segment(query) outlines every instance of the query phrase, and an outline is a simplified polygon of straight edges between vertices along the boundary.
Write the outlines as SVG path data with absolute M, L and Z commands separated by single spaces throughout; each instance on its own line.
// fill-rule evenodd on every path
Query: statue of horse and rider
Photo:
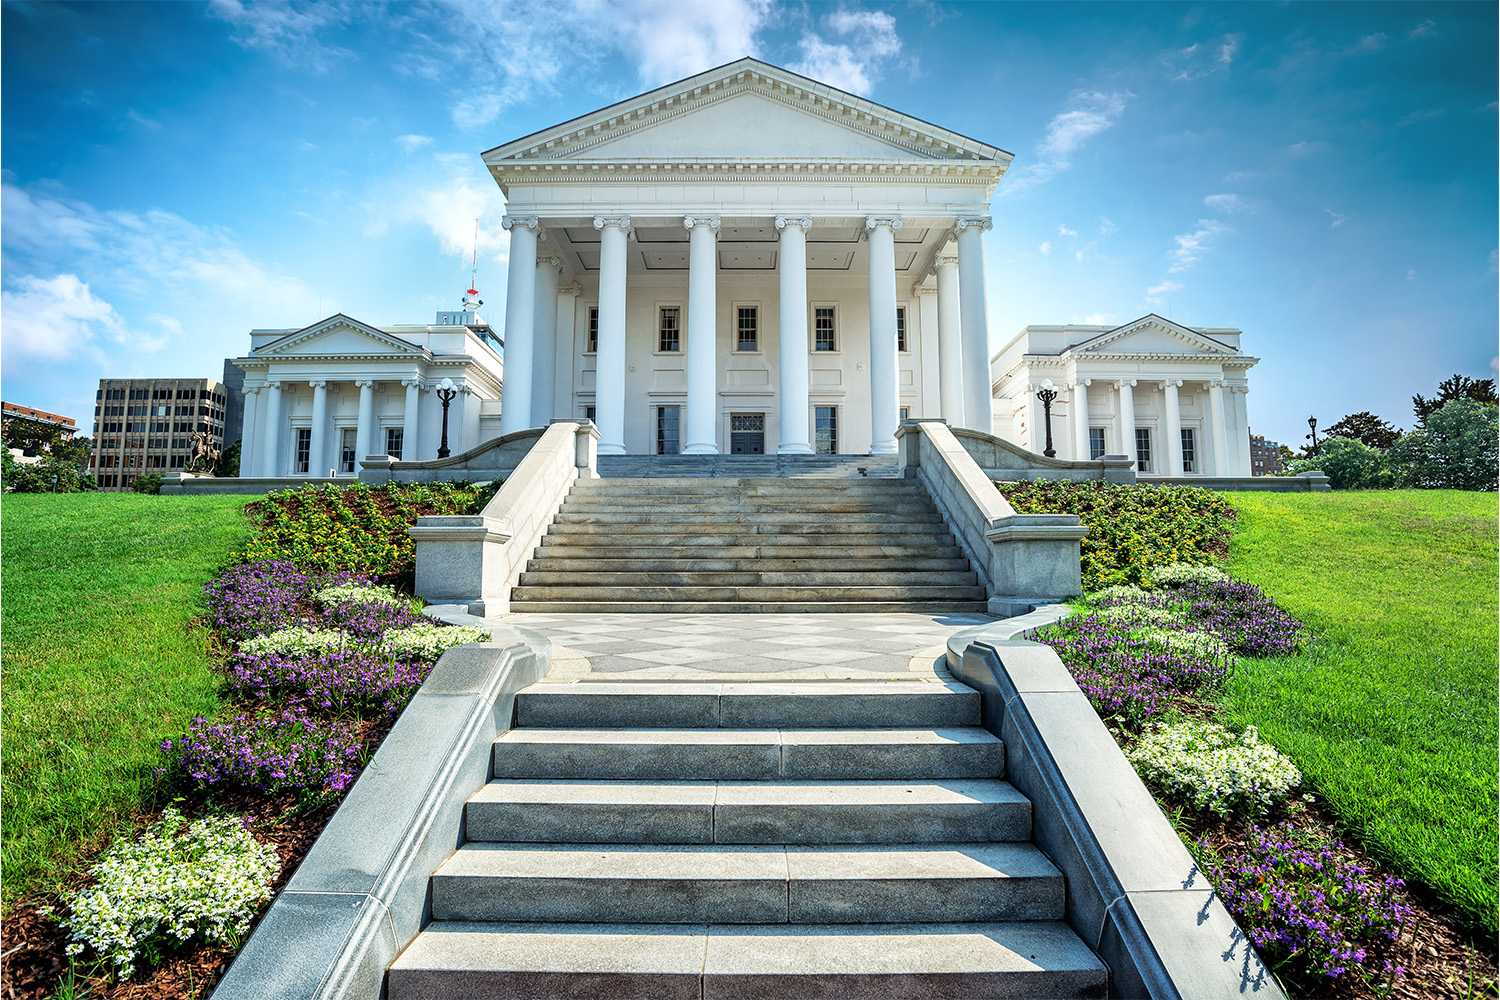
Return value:
M 202 467 L 201 471 L 210 472 L 217 466 L 222 457 L 221 449 L 215 446 L 208 434 L 202 431 L 197 431 L 190 437 L 191 447 L 191 456 L 184 471 L 193 471 L 201 463 Z

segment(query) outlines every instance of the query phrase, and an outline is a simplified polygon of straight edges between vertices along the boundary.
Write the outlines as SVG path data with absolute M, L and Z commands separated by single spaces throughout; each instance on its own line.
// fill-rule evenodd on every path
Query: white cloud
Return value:
M 1118 227 L 1112 220 L 1107 217 L 1101 216 L 1099 220 L 1099 234 L 1102 236 L 1108 236 L 1113 234 L 1117 231 Z
M 153 131 L 159 131 L 162 127 L 160 123 L 141 114 L 133 109 L 129 109 L 126 114 L 127 119 L 133 122 Z
M 356 57 L 350 50 L 334 45 L 324 44 L 320 38 L 320 29 L 347 24 L 354 12 L 349 4 L 327 0 L 323 2 L 243 2 L 239 0 L 209 0 L 208 13 L 234 27 L 232 40 L 243 48 L 267 52 L 285 65 L 317 74 L 328 72 L 336 63 Z
M 1220 64 L 1227 67 L 1233 62 L 1242 41 L 1243 35 L 1228 35 L 1219 47 L 1216 61 Z
M 1079 322 L 1084 325 L 1094 325 L 1098 326 L 1111 325 L 1117 322 L 1115 313 L 1100 313 L 1093 313 L 1086 316 Z
M 1147 289 L 1146 294 L 1146 301 L 1158 304 L 1164 301 L 1167 296 L 1186 287 L 1181 283 L 1169 279 Z
M 1197 43 L 1168 54 L 1162 58 L 1172 82 L 1191 82 L 1202 79 L 1222 70 L 1229 70 L 1236 57 L 1245 36 L 1238 34 L 1222 35 L 1216 44 L 1212 42 Z
M 617 26 L 625 30 L 625 50 L 636 57 L 642 84 L 652 87 L 691 75 L 754 53 L 757 47 L 755 37 L 768 18 L 770 0 L 714 0 L 705 4 L 688 0 L 645 0 L 641 2 L 608 4 Z
M 103 340 L 138 353 L 151 353 L 162 349 L 168 337 L 137 332 L 131 329 L 111 304 L 94 296 L 88 285 L 69 272 L 46 279 L 26 274 L 15 281 L 15 287 L 0 293 L 0 311 L 5 326 L 0 345 L 6 365 L 31 360 L 54 363 L 76 359 L 84 355 L 98 356 L 96 345 Z M 180 333 L 182 329 L 167 317 L 152 317 L 171 332 Z
M 431 137 L 417 134 L 406 134 L 397 137 L 396 142 L 403 147 L 404 151 L 411 152 L 423 147 L 429 145 L 434 141 Z
M 1262 203 L 1235 193 L 1223 193 L 1205 196 L 1203 200 L 1205 205 L 1216 212 L 1224 214 L 1252 214 L 1260 210 Z
M 1330 224 L 1330 228 L 1335 228 L 1341 225 L 1347 220 L 1348 216 L 1337 212 L 1331 209 L 1325 209 L 1324 212 L 1331 216 L 1332 220 Z
M 1057 228 L 1059 235 L 1067 237 L 1075 237 L 1078 235 L 1077 231 L 1060 224 Z
M 851 92 L 868 95 L 883 72 L 883 63 L 899 55 L 902 49 L 902 42 L 896 31 L 895 19 L 885 12 L 840 8 L 823 19 L 823 25 L 833 37 L 843 41 L 831 41 L 812 31 L 805 32 L 799 44 L 802 59 L 788 67 L 794 71 Z
M 1381 50 L 1385 47 L 1389 37 L 1384 32 L 1376 32 L 1361 37 L 1360 41 L 1354 47 L 1355 51 L 1364 52 L 1376 52 Z
M 1396 127 L 1406 127 L 1421 121 L 1433 119 L 1444 116 L 1448 110 L 1444 108 L 1437 108 L 1414 111 L 1404 116 L 1397 122 Z
M 1072 95 L 1067 109 L 1054 116 L 1048 126 L 1046 135 L 1037 147 L 1035 162 L 1007 173 L 1007 185 L 1001 189 L 1003 195 L 1013 195 L 1046 182 L 1058 173 L 1071 168 L 1073 155 L 1090 139 L 1112 127 L 1123 114 L 1127 103 L 1134 95 L 1127 91 L 1102 92 L 1082 91 Z
M 1045 256 L 1050 254 L 1052 247 L 1050 241 L 1044 241 L 1037 248 L 1040 253 Z
M 440 153 L 423 159 L 411 172 L 385 179 L 367 192 L 362 204 L 366 212 L 365 236 L 381 237 L 394 225 L 420 225 L 437 237 L 441 253 L 467 259 L 475 248 L 476 218 L 478 222 L 478 252 L 489 260 L 504 260 L 508 257 L 509 235 L 499 224 L 506 211 L 503 195 L 479 162 L 469 155 Z
M 1415 269 L 1409 269 L 1406 274 L 1405 279 L 1408 281 L 1416 281 L 1417 273 Z
M 1493 276 L 1500 272 L 1500 250 L 1492 250 L 1487 257 L 1488 273 Z
M 1436 22 L 1430 19 L 1425 19 L 1408 32 L 1408 37 L 1412 39 L 1433 36 L 1436 32 Z
M 1228 234 L 1233 234 L 1233 230 L 1216 219 L 1199 219 L 1195 230 L 1172 237 L 1177 246 L 1168 253 L 1172 262 L 1168 269 L 1169 273 L 1176 273 L 1192 268 L 1211 250 L 1218 237 Z

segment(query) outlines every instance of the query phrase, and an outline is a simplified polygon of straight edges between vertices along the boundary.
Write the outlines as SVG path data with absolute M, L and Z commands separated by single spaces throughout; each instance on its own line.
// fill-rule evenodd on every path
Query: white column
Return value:
M 1164 475 L 1178 477 L 1184 475 L 1181 442 L 1181 425 L 1179 391 L 1181 380 L 1168 379 L 1161 383 L 1164 396 L 1164 409 L 1166 442 L 1163 451 L 1166 463 Z
M 532 379 L 537 253 L 537 235 L 539 220 L 535 217 L 516 218 L 508 216 L 502 219 L 502 226 L 511 233 L 504 338 L 504 359 L 500 431 L 502 435 L 532 427 Z
M 779 413 L 780 435 L 779 454 L 814 454 L 810 438 L 809 396 L 809 355 L 806 262 L 806 234 L 813 221 L 808 217 L 794 218 L 778 217 L 774 221 L 779 233 L 778 269 L 779 273 Z
M 1092 380 L 1085 378 L 1075 378 L 1071 403 L 1074 447 L 1074 460 L 1085 461 L 1090 459 L 1088 387 Z
M 359 389 L 358 415 L 355 443 L 355 476 L 359 473 L 363 459 L 371 453 L 374 428 L 373 397 L 375 381 L 370 379 L 364 379 L 353 382 Z
M 1235 475 L 1248 476 L 1253 475 L 1250 454 L 1247 404 L 1248 386 L 1231 386 L 1232 398 L 1232 407 L 1235 414 L 1236 434 Z
M 281 433 L 282 383 L 278 381 L 268 381 L 265 386 L 267 391 L 262 437 L 259 447 L 261 458 L 260 477 L 272 477 L 281 475 L 279 459 Z
M 716 235 L 720 222 L 718 218 L 685 217 L 684 224 L 690 239 L 686 374 L 686 409 L 684 454 L 719 454 L 716 435 L 717 371 L 717 307 L 716 303 L 717 259 Z
M 572 285 L 560 289 L 558 298 L 556 358 L 555 376 L 559 393 L 554 398 L 554 411 L 557 416 L 570 417 L 579 417 L 583 414 L 575 409 L 577 382 L 579 378 L 577 325 L 577 302 L 582 290 L 580 286 Z
M 244 402 L 241 437 L 241 450 L 239 468 L 239 476 L 250 477 L 256 475 L 255 454 L 257 440 L 259 436 L 256 421 L 258 414 L 259 388 L 248 388 L 243 390 Z
M 944 252 L 936 258 L 939 353 L 939 376 L 941 407 L 940 416 L 953 426 L 966 425 L 965 410 L 964 362 L 961 317 L 959 267 L 957 255 Z
M 1213 439 L 1212 462 L 1212 474 L 1216 476 L 1227 476 L 1232 474 L 1230 462 L 1224 401 L 1224 383 L 1220 381 L 1209 381 L 1209 410 L 1211 415 Z
M 957 220 L 958 243 L 959 291 L 961 316 L 965 423 L 969 428 L 993 434 L 993 418 L 987 323 L 987 312 L 982 234 L 992 228 L 992 221 L 989 217 Z
M 594 227 L 601 231 L 598 350 L 596 360 L 596 424 L 600 433 L 597 455 L 625 455 L 624 428 L 626 346 L 625 341 L 627 279 L 626 249 L 630 222 L 629 216 L 601 217 L 593 219 Z
M 326 472 L 328 467 L 325 463 L 327 419 L 327 380 L 316 380 L 309 383 L 313 391 L 313 406 L 312 410 L 308 472 L 309 477 L 322 477 Z
M 534 346 L 531 417 L 531 426 L 546 426 L 557 413 L 554 400 L 557 327 L 561 258 L 554 254 L 538 256 L 535 278 L 533 335 Z
M 1138 460 L 1135 442 L 1135 421 L 1133 391 L 1137 379 L 1123 379 L 1117 381 L 1119 415 L 1118 430 L 1120 453 L 1131 459 L 1133 468 Z
M 936 287 L 917 284 L 912 290 L 918 304 L 921 353 L 921 406 L 911 412 L 913 417 L 942 417 L 942 403 L 943 397 L 940 380 L 940 347 L 938 333 L 939 327 Z
M 420 449 L 420 407 L 422 395 L 420 376 L 415 376 L 401 381 L 405 389 L 405 401 L 403 415 L 403 461 L 415 461 L 423 459 Z
M 869 280 L 870 391 L 872 423 L 871 455 L 895 454 L 897 450 L 895 432 L 899 423 L 898 353 L 897 345 L 894 232 L 901 227 L 901 219 L 893 217 L 868 217 L 865 222 L 869 248 L 868 258 Z

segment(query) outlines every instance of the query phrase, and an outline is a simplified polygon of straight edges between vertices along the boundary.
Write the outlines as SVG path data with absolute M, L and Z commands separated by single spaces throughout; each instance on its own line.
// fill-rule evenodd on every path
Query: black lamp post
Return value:
M 1317 421 L 1315 416 L 1309 416 L 1308 423 L 1312 432 L 1307 437 L 1311 439 L 1311 454 L 1316 455 L 1318 451 L 1318 440 L 1316 434 Z
M 449 457 L 450 453 L 448 446 L 448 430 L 449 406 L 458 393 L 451 379 L 445 377 L 440 383 L 436 393 L 442 405 L 442 427 L 440 445 L 437 455 L 439 459 Z
M 1053 444 L 1050 409 L 1058 394 L 1050 379 L 1044 379 L 1036 393 L 1038 398 L 1044 405 L 1045 442 L 1044 457 L 1055 458 L 1056 452 Z
M 52 493 L 56 493 L 57 489 L 57 485 L 59 478 L 57 474 L 52 474 L 51 479 Z

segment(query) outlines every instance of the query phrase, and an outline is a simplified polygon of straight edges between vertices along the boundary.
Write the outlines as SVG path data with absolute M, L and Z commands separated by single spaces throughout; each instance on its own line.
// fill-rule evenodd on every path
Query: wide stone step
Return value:
M 725 613 L 746 614 L 861 613 L 904 613 L 929 615 L 946 614 L 984 614 L 989 610 L 986 600 L 908 601 L 837 601 L 825 600 L 769 601 L 612 601 L 517 600 L 513 597 L 509 609 L 514 613 L 581 613 L 604 614 L 666 613 L 699 614 Z
M 938 729 L 568 729 L 514 728 L 493 744 L 492 773 L 495 778 L 750 780 L 754 781 L 852 779 L 916 780 L 963 778 L 998 778 L 1004 775 L 1004 744 L 980 727 L 949 727 Z
M 982 589 L 975 586 L 944 585 L 799 587 L 793 586 L 618 586 L 540 585 L 516 587 L 512 593 L 512 602 L 667 602 L 671 603 L 736 602 L 898 602 L 980 601 L 984 596 Z
M 824 514 L 820 510 L 724 511 L 679 512 L 668 508 L 659 510 L 652 506 L 613 513 L 573 512 L 565 508 L 556 515 L 555 523 L 564 524 L 652 525 L 664 523 L 717 525 L 746 523 L 761 526 L 803 523 Z M 868 531 L 877 526 L 883 530 L 886 525 L 921 525 L 942 524 L 942 516 L 933 510 L 906 512 L 870 512 L 840 515 L 839 522 L 843 524 L 856 524 Z
M 669 925 L 434 922 L 392 964 L 387 979 L 390 1000 L 588 998 L 619 1000 L 835 1000 L 994 1000 L 1103 997 L 1108 985 L 1107 969 L 1064 923 L 1049 921 L 1017 921 L 1004 923 L 835 925 Z
M 690 501 L 668 498 L 647 498 L 625 501 L 612 498 L 593 500 L 567 500 L 560 510 L 564 514 L 620 514 L 647 513 L 655 515 L 734 514 L 798 514 L 805 518 L 833 514 L 905 516 L 909 513 L 925 515 L 933 513 L 931 507 L 908 512 L 902 504 L 885 498 L 871 502 L 851 502 L 842 500 L 813 503 L 793 503 L 771 500 L 749 502 L 736 498 L 725 497 Z
M 1060 873 L 1032 844 L 1006 844 L 781 846 L 467 844 L 439 868 L 430 882 L 433 920 L 652 923 L 806 924 L 1056 920 L 1063 918 L 1064 884 Z
M 1007 782 L 996 779 L 953 779 L 925 782 L 855 781 L 800 781 L 744 782 L 531 780 L 493 780 L 474 794 L 465 807 L 468 840 L 543 843 L 681 844 L 798 844 L 969 843 L 1029 840 L 1031 824 L 1030 802 Z
M 859 555 L 845 552 L 817 556 L 787 557 L 774 550 L 763 556 L 709 558 L 699 557 L 689 549 L 687 555 L 675 558 L 669 555 L 639 554 L 623 547 L 615 548 L 599 546 L 580 553 L 550 548 L 533 557 L 527 572 L 550 573 L 775 573 L 818 574 L 843 571 L 878 572 L 888 574 L 895 572 L 969 572 L 968 560 L 957 557 Z M 529 582 L 523 575 L 522 584 Z
M 516 726 L 549 728 L 628 727 L 760 729 L 764 728 L 909 727 L 977 726 L 982 718 L 979 692 L 958 682 L 852 681 L 730 683 L 607 681 L 541 682 L 524 688 L 516 697 Z
M 609 522 L 554 521 L 548 530 L 548 535 L 602 535 L 629 541 L 643 541 L 647 544 L 692 544 L 675 540 L 695 536 L 729 540 L 753 539 L 755 544 L 776 544 L 766 541 L 767 537 L 780 537 L 783 544 L 816 544 L 823 539 L 856 536 L 848 541 L 860 544 L 877 544 L 882 541 L 927 538 L 951 543 L 951 535 L 942 524 L 897 522 L 875 525 L 856 520 L 761 522 L 752 520 L 720 522 L 633 522 L 625 525 Z M 650 536 L 666 536 L 670 541 Z
M 519 587 L 574 587 L 578 586 L 628 588 L 659 586 L 670 587 L 861 587 L 878 586 L 893 582 L 893 571 L 887 568 L 780 571 L 773 567 L 756 567 L 747 571 L 676 571 L 671 569 L 643 570 L 638 568 L 556 569 L 549 565 L 521 573 L 518 581 Z M 928 586 L 977 587 L 977 576 L 972 570 L 894 570 L 894 580 L 904 587 Z
M 863 556 L 903 557 L 928 555 L 946 557 L 960 552 L 952 537 L 945 532 L 888 534 L 880 533 L 835 536 L 823 535 L 770 534 L 758 535 L 747 533 L 732 535 L 705 533 L 679 534 L 651 533 L 650 537 L 601 532 L 551 531 L 540 539 L 543 550 L 570 548 L 587 554 L 624 550 L 652 558 L 749 558 L 770 557 L 809 558 Z
M 593 480 L 580 480 L 569 490 L 567 502 L 648 502 L 655 499 L 663 499 L 673 502 L 700 502 L 710 499 L 769 503 L 862 502 L 871 503 L 883 501 L 905 504 L 932 505 L 929 496 L 919 484 L 901 481 L 886 481 L 879 484 L 842 481 L 826 486 L 779 482 L 774 485 L 751 485 L 727 484 L 722 481 L 698 480 L 692 485 L 662 485 L 657 481 L 650 485 L 616 485 L 618 481 L 602 484 Z

